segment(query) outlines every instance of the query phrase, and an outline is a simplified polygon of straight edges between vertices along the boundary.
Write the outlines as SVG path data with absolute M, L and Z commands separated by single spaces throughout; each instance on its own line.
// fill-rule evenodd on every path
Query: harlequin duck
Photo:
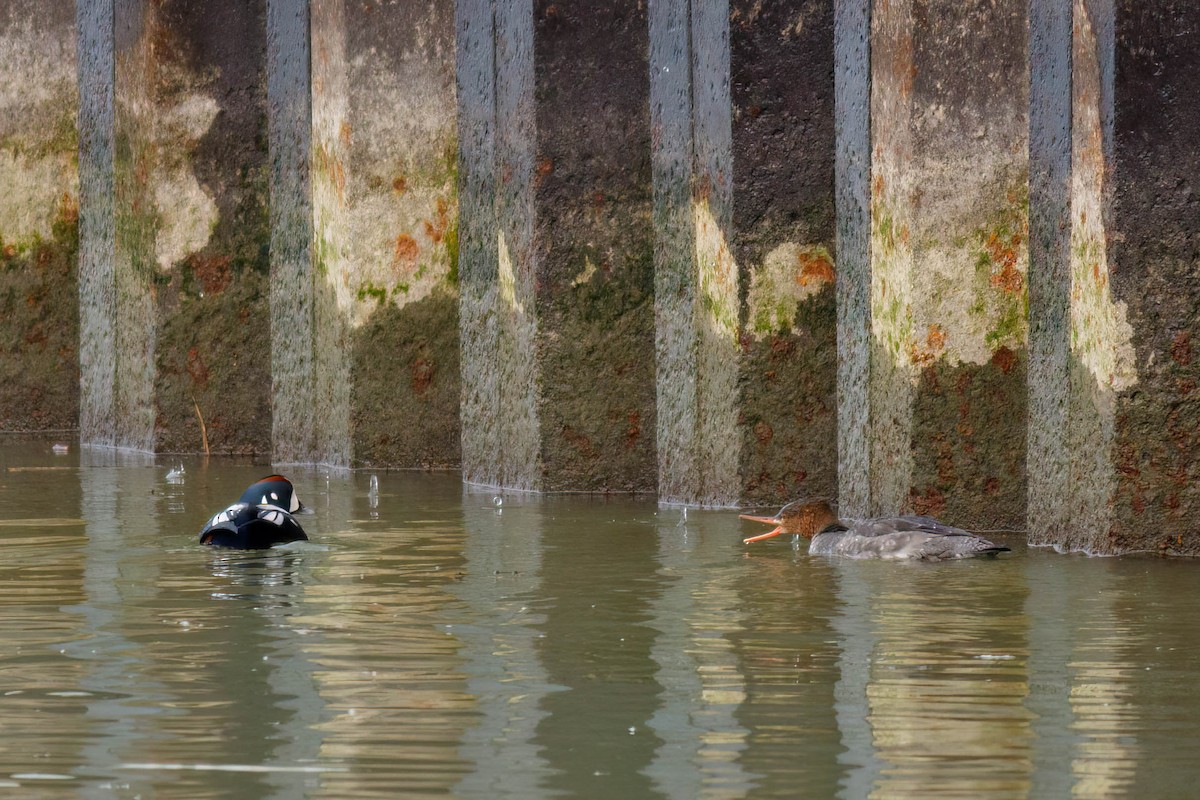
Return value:
M 992 556 L 1010 550 L 964 530 L 943 524 L 929 517 L 909 516 L 857 520 L 840 520 L 826 500 L 790 503 L 775 517 L 741 515 L 741 518 L 776 526 L 771 532 L 743 539 L 744 543 L 751 543 L 782 534 L 792 534 L 810 539 L 809 554 L 897 560 L 920 560 L 935 561 L 982 556 Z
M 264 549 L 279 544 L 309 539 L 293 514 L 307 511 L 296 495 L 292 484 L 285 476 L 271 475 L 261 479 L 250 486 L 237 502 L 214 516 L 200 531 L 200 544 L 239 549 Z

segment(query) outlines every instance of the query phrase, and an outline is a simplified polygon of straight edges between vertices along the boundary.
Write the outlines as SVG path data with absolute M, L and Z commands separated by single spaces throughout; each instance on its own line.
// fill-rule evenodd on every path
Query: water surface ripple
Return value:
M 0 439 L 0 727 L 0 784 L 30 797 L 633 798 L 1190 797 L 1200 774 L 1200 701 L 1195 690 L 1200 602 L 1194 562 L 1147 559 L 1092 559 L 1023 548 L 1002 559 L 935 565 L 811 559 L 781 540 L 746 548 L 742 523 L 731 512 L 681 512 L 632 498 L 534 497 L 465 491 L 455 474 L 378 473 L 378 495 L 370 493 L 370 474 L 298 469 L 290 473 L 313 515 L 302 518 L 313 543 L 259 553 L 222 552 L 194 544 L 200 524 L 270 468 L 232 460 L 181 459 L 89 450 L 54 456 L 47 442 Z M 182 483 L 165 479 L 182 463 Z

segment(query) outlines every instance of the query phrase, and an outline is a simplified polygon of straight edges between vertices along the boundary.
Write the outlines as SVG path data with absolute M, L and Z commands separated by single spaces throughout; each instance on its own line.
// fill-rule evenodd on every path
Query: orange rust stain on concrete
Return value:
M 944 352 L 946 344 L 946 335 L 944 329 L 939 324 L 932 324 L 928 326 L 926 338 L 923 345 L 913 342 L 909 345 L 910 357 L 914 365 L 925 366 L 933 362 Z
M 1007 347 L 1002 345 L 993 352 L 991 361 L 996 366 L 1005 374 L 1009 373 L 1015 364 L 1017 359 L 1016 355 L 1012 350 Z
M 397 237 L 394 248 L 393 265 L 406 272 L 415 269 L 420 253 L 420 247 L 414 238 L 407 234 L 402 234 Z
M 800 286 L 821 285 L 833 282 L 835 278 L 833 266 L 829 259 L 819 253 L 799 252 L 797 256 L 797 272 L 795 280 Z
M 435 366 L 433 362 L 422 357 L 417 357 L 410 366 L 411 384 L 415 395 L 420 396 L 424 395 L 433 382 L 435 374 Z
M 923 493 L 915 488 L 910 489 L 909 502 L 912 509 L 916 514 L 938 517 L 945 512 L 946 502 L 944 494 L 935 487 L 930 487 Z
M 1189 365 L 1192 359 L 1192 354 L 1190 342 L 1190 331 L 1184 330 L 1177 333 L 1173 338 L 1170 351 L 1172 359 L 1179 365 L 1184 366 Z
M 214 295 L 220 294 L 232 283 L 231 257 L 227 256 L 206 256 L 198 254 L 194 254 L 188 258 L 188 265 L 192 271 L 193 276 L 200 282 L 202 290 L 207 294 Z

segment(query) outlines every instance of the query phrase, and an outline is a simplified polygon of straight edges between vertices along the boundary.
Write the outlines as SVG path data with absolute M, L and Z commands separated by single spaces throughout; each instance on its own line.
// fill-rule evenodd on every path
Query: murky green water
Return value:
M 795 552 L 786 541 L 745 548 L 739 538 L 754 527 L 730 513 L 660 510 L 650 500 L 506 497 L 498 509 L 491 493 L 465 493 L 456 475 L 380 474 L 377 507 L 368 497 L 369 475 L 292 470 L 301 497 L 317 514 L 302 519 L 317 547 L 251 554 L 215 551 L 194 544 L 199 526 L 268 469 L 226 460 L 184 459 L 184 483 L 166 482 L 175 460 L 86 451 L 56 457 L 47 443 L 0 441 L 0 784 L 25 797 L 423 797 L 513 798 L 880 797 L 1191 797 L 1199 780 L 1200 564 L 1182 561 L 1091 559 L 1023 549 L 999 560 L 930 565 L 826 560 Z

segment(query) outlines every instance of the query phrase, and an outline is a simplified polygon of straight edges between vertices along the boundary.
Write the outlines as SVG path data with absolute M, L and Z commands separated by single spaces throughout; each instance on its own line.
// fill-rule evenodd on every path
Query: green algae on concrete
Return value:
M 79 408 L 79 330 L 77 270 L 78 246 L 78 138 L 75 130 L 78 95 L 75 67 L 75 3 L 59 2 L 9 2 L 0 11 L 0 74 L 0 207 L 0 430 L 63 430 L 77 427 Z
M 337 301 L 327 312 L 342 325 L 352 463 L 371 467 L 446 468 L 461 464 L 459 409 L 458 270 L 458 178 L 454 56 L 454 3 L 396 4 L 372 0 L 364 4 L 330 3 L 315 22 L 330 27 L 314 41 L 314 67 L 320 82 L 314 85 L 314 193 L 317 209 L 318 260 L 327 270 L 318 278 Z
M 749 0 L 730 2 L 730 79 L 733 168 L 731 248 L 741 271 L 742 308 L 737 406 L 740 443 L 739 469 L 742 501 L 780 505 L 800 497 L 837 496 L 837 315 L 834 285 L 841 266 L 835 257 L 834 172 L 835 135 L 834 4 L 766 4 Z
M 154 373 L 155 448 L 160 451 L 230 453 L 261 456 L 270 452 L 270 314 L 267 305 L 268 242 L 265 91 L 265 3 L 221 0 L 200 7 L 178 0 L 165 0 L 147 13 L 143 35 L 153 42 L 146 66 L 150 89 L 135 130 L 146 153 L 133 178 L 143 184 L 137 213 L 154 223 L 151 239 L 140 248 L 149 254 L 150 288 L 155 314 Z
M 78 331 L 76 262 L 78 249 L 78 213 L 74 197 L 67 195 L 62 198 L 59 215 L 52 228 L 52 237 L 43 241 L 40 237 L 18 246 L 0 238 L 0 356 L 0 430 L 10 431 L 74 429 L 78 422 Z

